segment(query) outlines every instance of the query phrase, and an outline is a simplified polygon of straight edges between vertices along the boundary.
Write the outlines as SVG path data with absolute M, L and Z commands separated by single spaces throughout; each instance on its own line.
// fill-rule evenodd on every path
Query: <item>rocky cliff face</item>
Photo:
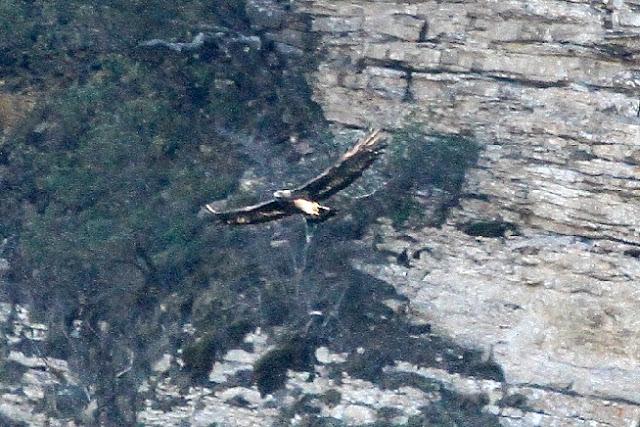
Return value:
M 214 364 L 207 385 L 183 384 L 174 375 L 182 365 L 180 350 L 162 357 L 139 389 L 144 403 L 137 420 L 144 425 L 311 425 L 407 424 L 414 425 L 597 426 L 638 426 L 640 422 L 640 336 L 638 279 L 640 275 L 640 204 L 638 200 L 640 152 L 636 137 L 640 132 L 637 53 L 640 34 L 640 4 L 632 1 L 413 1 L 409 2 L 298 0 L 289 1 L 252 0 L 246 10 L 261 38 L 299 62 L 319 65 L 307 76 L 326 118 L 338 127 L 383 126 L 391 130 L 418 123 L 425 135 L 455 135 L 478 141 L 483 147 L 479 163 L 467 173 L 460 204 L 449 210 L 443 227 L 398 230 L 383 221 L 357 245 L 406 256 L 400 263 L 373 263 L 366 255 L 354 262 L 356 268 L 394 286 L 397 293 L 383 301 L 386 309 L 375 313 L 394 342 L 375 329 L 351 349 L 314 348 L 311 372 L 284 371 L 285 389 L 261 395 L 254 382 L 257 366 L 275 346 L 259 328 Z M 39 357 L 38 342 L 46 333 L 46 325 L 31 322 L 24 307 L 1 304 L 0 319 L 4 329 L 0 370 L 0 425 L 71 425 L 89 420 L 95 406 L 63 360 Z M 380 357 L 385 345 L 412 348 L 405 357 Z M 453 369 L 455 360 L 473 361 L 474 369 Z
M 480 347 L 504 369 L 507 386 L 525 388 L 529 407 L 520 420 L 508 419 L 515 425 L 637 425 L 640 409 L 640 344 L 638 309 L 640 199 L 638 65 L 637 61 L 640 14 L 636 1 L 572 2 L 526 1 L 476 2 L 438 1 L 388 2 L 383 1 L 297 1 L 300 11 L 313 15 L 313 31 L 321 37 L 324 58 L 312 77 L 316 98 L 330 121 L 347 126 L 381 125 L 394 129 L 413 121 L 423 126 L 426 133 L 467 135 L 485 146 L 478 166 L 468 173 L 461 204 L 450 212 L 445 227 L 405 233 L 384 232 L 384 248 L 416 254 L 409 268 L 361 267 L 392 284 L 410 298 L 414 314 L 457 340 Z

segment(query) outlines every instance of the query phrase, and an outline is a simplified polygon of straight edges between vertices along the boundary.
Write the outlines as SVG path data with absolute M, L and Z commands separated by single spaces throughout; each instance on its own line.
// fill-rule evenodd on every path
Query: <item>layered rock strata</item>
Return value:
M 560 393 L 566 401 L 587 402 L 572 411 L 545 403 L 546 408 L 530 409 L 541 416 L 517 425 L 636 425 L 640 406 L 640 337 L 638 333 L 640 245 L 640 143 L 638 42 L 640 35 L 640 12 L 635 1 L 571 2 L 529 1 L 414 1 L 410 2 L 309 0 L 296 2 L 300 12 L 309 13 L 324 54 L 317 71 L 311 77 L 317 99 L 329 120 L 340 125 L 364 127 L 374 124 L 394 129 L 418 122 L 427 134 L 462 135 L 480 142 L 484 146 L 478 165 L 468 172 L 460 205 L 449 213 L 446 228 L 412 231 L 410 238 L 387 229 L 382 248 L 418 254 L 411 267 L 361 266 L 410 297 L 416 315 L 457 340 L 483 348 L 504 369 L 507 385 Z M 482 223 L 508 224 L 513 227 L 507 235 L 470 236 L 458 230 Z M 623 405 L 614 411 L 594 410 L 613 401 Z M 546 415 L 564 417 L 564 421 L 549 421 Z

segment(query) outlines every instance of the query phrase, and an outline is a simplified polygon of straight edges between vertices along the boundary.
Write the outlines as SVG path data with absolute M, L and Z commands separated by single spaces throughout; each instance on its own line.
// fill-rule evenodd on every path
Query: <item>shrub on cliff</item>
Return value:
M 412 218 L 419 223 L 438 225 L 442 223 L 447 209 L 457 203 L 467 169 L 476 164 L 481 146 L 473 140 L 455 135 L 427 134 L 418 123 L 412 123 L 394 133 L 393 143 L 390 147 L 388 173 L 391 178 L 388 193 L 388 203 L 391 207 L 391 217 L 397 226 Z M 426 195 L 432 206 L 429 215 L 425 215 L 425 208 L 413 197 L 416 190 Z
M 236 187 L 240 173 L 249 167 L 252 138 L 240 138 L 245 135 L 281 140 L 317 119 L 300 74 L 284 72 L 284 61 L 271 45 L 228 52 L 213 42 L 195 54 L 143 50 L 138 43 L 156 37 L 168 40 L 190 40 L 201 24 L 226 27 L 230 35 L 252 33 L 241 1 L 170 3 L 156 1 L 68 2 L 37 0 L 28 4 L 0 0 L 0 35 L 0 52 L 5 54 L 2 75 L 15 87 L 36 88 L 47 96 L 0 148 L 0 189 L 4 197 L 0 209 L 0 234 L 16 236 L 12 292 L 27 299 L 50 327 L 49 350 L 58 356 L 69 358 L 87 384 L 96 385 L 99 408 L 111 422 L 124 425 L 132 421 L 118 416 L 132 412 L 117 407 L 124 398 L 134 408 L 135 381 L 148 369 L 155 351 L 164 343 L 183 339 L 180 330 L 169 333 L 160 329 L 167 324 L 189 322 L 196 294 L 221 294 L 223 283 L 251 288 L 245 291 L 247 312 L 235 310 L 237 299 L 224 299 L 225 322 L 245 325 L 238 331 L 225 329 L 224 340 L 217 335 L 217 343 L 235 342 L 253 326 L 251 310 L 258 297 L 251 280 L 268 269 L 268 236 L 249 231 L 239 236 L 235 229 L 209 233 L 195 217 L 202 203 L 225 197 Z M 70 338 L 71 328 L 81 322 L 79 338 Z M 131 373 L 116 376 L 132 362 Z M 219 326 L 202 323 L 203 329 Z

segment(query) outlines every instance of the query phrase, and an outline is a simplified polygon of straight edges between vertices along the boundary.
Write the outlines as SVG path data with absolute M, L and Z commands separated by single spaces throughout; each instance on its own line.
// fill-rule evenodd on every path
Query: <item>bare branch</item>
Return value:
M 156 48 L 168 49 L 179 53 L 196 51 L 200 49 L 207 43 L 211 43 L 227 45 L 235 43 L 246 45 L 251 48 L 258 49 L 262 47 L 261 39 L 257 36 L 246 36 L 241 34 L 229 35 L 227 28 L 217 32 L 209 33 L 200 32 L 193 38 L 191 42 L 171 42 L 160 39 L 154 39 L 139 43 L 137 47 Z

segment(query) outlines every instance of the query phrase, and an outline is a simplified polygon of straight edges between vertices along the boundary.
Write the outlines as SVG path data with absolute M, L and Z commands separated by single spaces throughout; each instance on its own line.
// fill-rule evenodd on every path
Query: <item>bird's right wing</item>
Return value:
M 311 198 L 315 200 L 322 200 L 327 198 L 347 187 L 359 177 L 376 159 L 382 152 L 385 146 L 386 135 L 379 130 L 375 130 L 359 141 L 340 158 L 336 163 L 314 178 L 294 190 L 296 193 L 306 194 Z
M 262 223 L 278 219 L 290 215 L 295 212 L 293 208 L 288 203 L 273 199 L 269 201 L 233 210 L 220 211 L 216 211 L 212 206 L 208 204 L 203 207 L 206 212 L 212 219 L 234 225 L 242 225 Z

